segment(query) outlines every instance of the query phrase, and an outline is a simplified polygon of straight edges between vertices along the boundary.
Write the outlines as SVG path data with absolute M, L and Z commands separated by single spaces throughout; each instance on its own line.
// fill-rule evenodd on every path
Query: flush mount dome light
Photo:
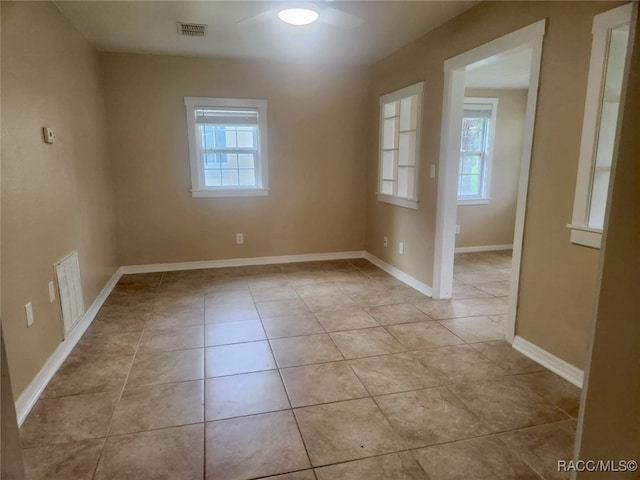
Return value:
M 312 23 L 318 19 L 319 15 L 316 11 L 310 9 L 304 8 L 288 8 L 290 9 L 285 9 L 278 12 L 278 17 L 286 23 L 293 25 L 300 26 L 307 25 Z

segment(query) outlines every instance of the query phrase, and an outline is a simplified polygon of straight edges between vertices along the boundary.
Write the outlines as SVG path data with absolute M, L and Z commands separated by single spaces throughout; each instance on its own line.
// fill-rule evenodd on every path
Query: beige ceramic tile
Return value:
M 141 332 L 145 327 L 149 314 L 148 312 L 142 313 L 137 312 L 132 314 L 126 313 L 104 313 L 101 311 L 87 330 L 87 335 L 109 335 L 114 333 L 129 332 Z
M 474 287 L 484 292 L 497 297 L 504 297 L 509 295 L 510 291 L 510 281 L 492 281 L 494 282 L 479 283 L 475 283 Z
M 508 449 L 506 445 L 494 436 L 489 436 L 428 447 L 412 452 L 415 457 L 431 479 L 446 480 L 472 479 L 477 480 L 540 480 L 539 476 L 523 461 L 516 455 Z
M 215 305 L 205 308 L 205 323 L 209 324 L 213 323 L 234 322 L 257 320 L 259 319 L 258 313 L 253 303 L 248 304 L 231 304 Z
M 259 302 L 283 300 L 295 299 L 299 298 L 297 291 L 291 286 L 286 286 L 282 287 L 253 288 L 252 287 L 251 294 L 254 302 Z
M 29 480 L 91 480 L 105 441 L 104 438 L 86 441 L 24 449 L 23 454 L 26 474 Z
M 421 349 L 460 344 L 464 343 L 461 339 L 434 321 L 429 321 L 425 322 L 398 325 L 391 325 L 386 327 L 387 331 L 392 335 L 403 345 L 409 349 Z
M 355 358 L 400 352 L 406 349 L 381 326 L 376 328 L 362 329 L 349 331 L 335 332 L 330 333 L 331 337 L 346 358 Z
M 268 317 L 261 319 L 268 338 L 276 338 L 305 335 L 321 333 L 325 332 L 323 327 L 312 313 L 306 313 L 308 314 L 287 315 L 275 317 Z
M 552 372 L 546 371 L 517 376 L 518 379 L 535 390 L 540 395 L 561 409 L 572 417 L 577 418 L 579 411 L 581 390 Z
M 542 366 L 523 355 L 517 351 L 508 343 L 504 341 L 493 341 L 491 342 L 477 343 L 470 345 L 484 357 L 500 367 L 506 372 L 510 374 L 516 374 L 541 371 L 546 370 Z
M 46 398 L 111 391 L 118 391 L 122 389 L 133 360 L 133 356 L 124 357 L 107 355 L 90 355 L 73 352 L 65 361 L 43 392 L 42 398 Z
M 355 304 L 362 307 L 372 307 L 386 305 L 406 303 L 406 297 L 400 292 L 387 289 L 380 289 L 378 290 L 369 290 L 359 294 L 348 294 Z
M 404 450 L 405 446 L 401 439 L 393 430 L 371 398 L 367 398 L 294 409 L 294 411 L 313 466 L 319 466 Z
M 206 379 L 206 420 L 210 421 L 281 410 L 291 408 L 279 374 L 277 370 L 259 372 Z
M 454 282 L 453 287 L 453 298 L 456 299 L 477 298 L 490 296 L 489 294 L 478 289 L 470 285 L 465 284 L 460 282 Z
M 380 324 L 363 309 L 359 308 L 349 308 L 328 312 L 322 312 L 314 314 L 318 320 L 328 332 L 349 330 L 376 327 Z
M 385 455 L 328 466 L 316 469 L 316 473 L 318 480 L 388 480 L 392 479 L 405 480 L 430 480 L 417 462 L 409 452 L 402 452 Z
M 317 480 L 312 470 L 305 470 L 301 471 L 287 474 L 266 477 L 261 480 Z
M 104 335 L 94 335 L 84 334 L 73 350 L 73 354 L 84 355 L 101 355 L 124 356 L 133 356 L 136 352 L 138 343 L 142 335 L 142 331 L 134 332 L 116 332 Z
M 547 480 L 560 480 L 569 479 L 569 472 L 558 472 L 558 460 L 572 460 L 575 437 L 576 421 L 570 420 L 562 422 L 529 428 L 499 435 L 499 438 Z
M 267 341 L 259 341 L 255 342 L 209 347 L 206 350 L 206 378 L 274 369 L 277 368 Z
M 343 360 L 343 356 L 327 334 L 319 334 L 305 336 L 274 339 L 270 341 L 273 352 L 277 362 L 280 368 L 341 360 Z
M 447 377 L 438 370 L 427 368 L 412 355 L 408 353 L 378 356 L 352 360 L 348 361 L 358 377 L 372 395 L 380 395 L 424 388 L 442 385 L 447 383 Z
M 458 300 L 429 300 L 422 302 L 416 303 L 417 307 L 432 318 L 438 320 L 453 318 L 502 314 L 507 313 L 507 302 L 501 299 L 493 297 L 487 298 L 473 298 Z
M 116 435 L 141 431 L 203 422 L 204 384 L 203 380 L 192 381 L 128 388 L 124 391 L 115 413 L 110 430 L 110 435 Z
M 504 340 L 505 336 L 505 331 L 502 325 L 485 316 L 480 316 L 476 317 L 470 317 L 442 320 L 439 323 L 466 342 L 471 343 L 491 341 Z
M 353 308 L 357 305 L 347 295 L 340 293 L 330 295 L 306 297 L 304 300 L 310 310 L 315 313 L 334 311 L 347 308 Z
M 169 351 L 204 347 L 204 325 L 174 328 L 163 330 L 146 330 L 138 347 L 138 354 L 153 353 L 165 351 Z
M 364 397 L 369 395 L 347 363 L 343 361 L 287 368 L 281 370 L 282 376 L 293 407 L 305 406 Z
M 177 382 L 182 381 L 195 380 L 204 378 L 204 349 L 198 349 L 182 350 L 176 351 L 155 353 L 151 354 L 137 355 L 127 381 L 127 387 Z
M 120 392 L 108 392 L 88 395 L 79 395 L 49 399 L 40 399 L 31 411 L 21 429 L 21 440 L 24 448 L 49 444 L 57 444 L 97 438 L 106 436 L 109 424 L 116 407 Z
M 325 282 L 323 283 L 315 283 L 296 286 L 296 290 L 299 296 L 303 298 L 333 295 L 343 295 L 344 293 L 340 285 L 335 282 Z
M 274 301 L 260 302 L 256 304 L 259 313 L 262 318 L 301 314 L 309 313 L 310 311 L 307 306 L 300 298 L 297 299 L 281 300 Z
M 475 413 L 495 432 L 510 430 L 568 419 L 566 414 L 536 393 L 533 389 L 525 385 L 515 377 L 503 377 L 494 379 L 475 382 L 451 385 L 449 388 Z
M 182 327 L 203 325 L 204 321 L 204 309 L 192 311 L 186 310 L 180 310 L 164 308 L 165 309 L 155 309 L 150 316 L 146 326 L 146 330 L 157 329 L 179 328 Z
M 184 480 L 202 480 L 203 476 L 204 454 L 204 424 L 197 424 L 112 437 L 108 439 L 99 463 L 94 479 L 101 480 L 179 479 Z
M 191 288 L 190 290 L 177 292 L 160 291 L 154 300 L 154 310 L 164 308 L 172 309 L 195 310 L 199 310 L 203 308 L 204 304 L 204 295 L 201 293 L 192 293 Z
M 430 320 L 432 319 L 412 305 L 408 303 L 399 303 L 401 304 L 384 305 L 375 307 L 371 307 L 367 309 L 370 315 L 374 317 L 380 324 L 385 325 L 401 324 L 415 322 L 422 322 Z
M 446 386 L 375 397 L 377 404 L 394 429 L 404 440 L 408 447 L 413 448 L 453 441 L 483 435 L 490 433 L 488 427 L 458 399 L 451 392 Z
M 477 353 L 474 349 L 467 345 L 458 345 L 456 346 L 444 347 L 419 351 L 414 353 L 414 358 L 420 362 L 431 371 L 439 373 L 442 377 L 446 378 L 446 383 L 452 383 L 465 382 L 498 377 L 506 375 L 506 372 Z
M 205 308 L 212 308 L 217 305 L 236 305 L 241 304 L 243 305 L 252 304 L 254 300 L 250 292 L 241 290 L 240 291 L 222 292 L 210 291 L 205 294 Z
M 213 346 L 256 341 L 266 339 L 262 324 L 258 319 L 253 321 L 208 324 L 205 327 L 205 346 Z
M 285 473 L 309 468 L 310 464 L 294 418 L 290 411 L 282 411 L 207 423 L 206 434 L 206 480 L 240 480 Z

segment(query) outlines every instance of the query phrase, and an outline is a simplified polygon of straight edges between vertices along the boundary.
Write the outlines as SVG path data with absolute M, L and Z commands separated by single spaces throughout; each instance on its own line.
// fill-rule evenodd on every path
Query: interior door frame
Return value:
M 438 184 L 438 191 L 434 256 L 433 298 L 443 299 L 452 298 L 457 206 L 457 183 L 459 167 L 459 158 L 465 86 L 465 71 L 468 66 L 476 62 L 518 47 L 530 47 L 532 51 L 530 77 L 527 100 L 517 201 L 511 279 L 507 322 L 505 328 L 505 338 L 512 343 L 515 336 L 515 329 L 526 206 L 538 91 L 546 18 L 496 39 L 449 59 L 444 62 L 444 89 Z

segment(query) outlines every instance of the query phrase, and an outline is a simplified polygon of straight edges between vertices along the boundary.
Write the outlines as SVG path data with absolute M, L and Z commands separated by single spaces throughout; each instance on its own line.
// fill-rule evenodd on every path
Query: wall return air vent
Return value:
M 177 22 L 177 30 L 180 35 L 199 37 L 204 37 L 206 34 L 207 25 L 205 24 L 185 23 L 181 22 Z

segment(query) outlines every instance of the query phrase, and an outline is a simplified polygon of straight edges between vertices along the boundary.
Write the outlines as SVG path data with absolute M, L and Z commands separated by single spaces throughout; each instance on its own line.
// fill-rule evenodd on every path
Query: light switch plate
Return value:
M 55 142 L 56 136 L 55 130 L 51 128 L 47 127 L 43 127 L 43 135 L 45 143 L 52 144 Z

